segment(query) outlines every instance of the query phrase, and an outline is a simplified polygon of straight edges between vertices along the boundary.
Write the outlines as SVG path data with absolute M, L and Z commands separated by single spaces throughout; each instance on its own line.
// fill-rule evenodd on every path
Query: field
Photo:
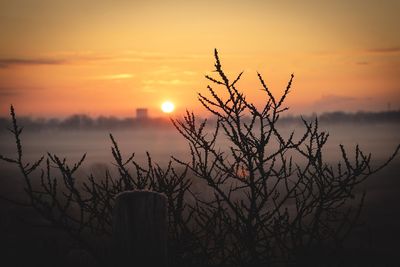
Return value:
M 400 156 L 398 155 L 388 167 L 373 176 L 358 188 L 360 193 L 364 189 L 367 193 L 365 205 L 360 221 L 362 225 L 354 232 L 349 240 L 349 261 L 353 260 L 356 267 L 362 260 L 373 266 L 396 261 L 400 245 L 398 241 L 400 237 L 400 210 L 397 205 L 400 201 Z M 73 244 L 59 231 L 42 227 L 43 221 L 28 208 L 18 207 L 2 201 L 0 205 L 3 215 L 0 220 L 0 225 L 2 240 L 1 257 L 15 262 L 16 266 L 20 263 L 30 262 L 33 266 L 51 264 L 58 260 L 66 264 L 76 264 L 76 259 L 82 251 L 69 251 Z M 73 131 L 48 130 L 37 132 L 25 132 L 22 137 L 25 156 L 27 160 L 31 160 L 49 152 L 65 157 L 72 162 L 78 160 L 84 152 L 88 154 L 79 176 L 86 177 L 90 172 L 100 176 L 108 168 L 112 169 L 111 142 L 106 131 Z M 358 143 L 363 151 L 373 153 L 372 162 L 378 164 L 390 156 L 396 145 L 400 143 L 400 125 L 388 123 L 384 124 L 339 124 L 321 125 L 321 129 L 325 129 L 331 134 L 325 149 L 325 161 L 334 162 L 340 157 L 339 144 L 343 144 L 351 152 Z M 124 155 L 135 152 L 135 158 L 145 163 L 146 152 L 150 153 L 154 161 L 164 167 L 172 155 L 183 160 L 189 156 L 187 143 L 172 127 L 161 130 L 122 130 L 112 131 Z M 11 198 L 23 199 L 22 181 L 18 171 L 4 162 L 0 162 L 0 190 L 2 194 Z M 15 154 L 15 145 L 11 135 L 3 132 L 0 137 L 0 150 L 3 155 L 11 157 Z M 297 124 L 282 126 L 283 133 L 289 134 L 289 129 L 295 129 L 298 134 L 303 129 Z M 93 260 L 88 256 L 84 256 L 80 263 L 88 267 Z M 222 139 L 221 141 L 222 148 L 227 145 Z

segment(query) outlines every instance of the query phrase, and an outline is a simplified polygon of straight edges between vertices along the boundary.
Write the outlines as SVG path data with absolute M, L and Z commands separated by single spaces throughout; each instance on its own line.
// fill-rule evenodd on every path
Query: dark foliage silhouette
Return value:
M 258 78 L 266 96 L 265 104 L 259 109 L 238 88 L 242 73 L 231 81 L 223 70 L 217 51 L 215 51 L 215 77 L 206 76 L 212 85 L 207 86 L 209 95 L 198 94 L 198 100 L 212 116 L 212 122 L 201 120 L 188 110 L 182 119 L 171 121 L 177 130 L 188 142 L 191 156 L 189 160 L 172 157 L 166 167 L 159 166 L 147 153 L 147 164 L 140 166 L 134 155 L 124 158 L 117 142 L 111 134 L 112 151 L 116 172 L 106 171 L 103 177 L 77 177 L 77 171 L 85 161 L 85 154 L 77 163 L 69 164 L 66 159 L 50 153 L 34 162 L 28 163 L 24 161 L 21 139 L 22 128 L 18 126 L 14 109 L 11 107 L 12 126 L 11 131 L 15 138 L 17 154 L 15 158 L 0 156 L 2 160 L 16 165 L 22 174 L 29 203 L 21 203 L 11 199 L 6 199 L 14 204 L 31 206 L 53 226 L 65 231 L 77 242 L 77 246 L 88 251 L 102 263 L 108 262 L 107 253 L 112 227 L 112 211 L 116 194 L 128 190 L 151 190 L 165 194 L 168 201 L 169 238 L 168 245 L 170 266 L 273 266 L 300 265 L 310 260 L 309 256 L 317 260 L 334 259 L 335 253 L 341 249 L 347 236 L 357 225 L 357 220 L 362 209 L 365 194 L 357 195 L 354 189 L 367 178 L 387 165 L 398 153 L 399 145 L 385 163 L 374 169 L 371 165 L 371 155 L 363 153 L 359 147 L 355 147 L 352 160 L 343 146 L 339 146 L 343 158 L 334 166 L 323 160 L 323 150 L 329 135 L 318 128 L 318 120 L 310 121 L 303 120 L 303 132 L 299 134 L 293 131 L 289 136 L 283 136 L 278 127 L 279 116 L 286 111 L 285 100 L 290 92 L 294 76 L 292 75 L 281 96 L 274 96 L 259 73 Z

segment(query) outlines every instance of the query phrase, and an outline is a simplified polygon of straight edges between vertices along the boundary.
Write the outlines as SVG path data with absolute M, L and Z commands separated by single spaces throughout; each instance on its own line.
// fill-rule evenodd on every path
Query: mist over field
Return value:
M 77 160 L 86 152 L 86 168 L 95 163 L 108 164 L 112 163 L 110 132 L 115 138 L 125 155 L 135 153 L 135 158 L 140 161 L 146 162 L 146 152 L 149 152 L 155 162 L 166 164 L 172 155 L 178 158 L 186 158 L 189 154 L 189 148 L 186 141 L 173 126 L 171 122 L 166 120 L 135 123 L 135 120 L 114 120 L 114 123 L 95 126 L 95 123 L 88 124 L 74 123 L 68 126 L 64 123 L 57 127 L 45 123 L 39 124 L 30 122 L 23 132 L 22 139 L 24 150 L 24 155 L 27 160 L 32 160 L 46 154 L 47 152 L 65 157 L 72 162 Z M 339 144 L 343 144 L 350 151 L 358 144 L 364 152 L 371 152 L 376 159 L 382 159 L 388 156 L 400 141 L 398 133 L 400 129 L 398 114 L 394 119 L 381 120 L 358 121 L 353 120 L 348 116 L 343 118 L 333 115 L 320 117 L 320 130 L 328 132 L 330 136 L 325 147 L 325 157 L 334 161 L 340 155 Z M 300 118 L 283 118 L 280 128 L 284 137 L 288 138 L 292 130 L 298 138 L 304 133 L 305 128 Z M 12 134 L 6 130 L 7 121 L 3 121 L 3 128 L 0 132 L 0 147 L 2 154 L 12 156 L 15 152 L 15 145 Z M 220 138 L 219 144 L 222 148 L 230 146 L 224 138 Z M 208 129 L 212 130 L 213 121 Z M 24 125 L 24 120 L 19 124 Z M 312 118 L 306 118 L 309 122 Z
M 131 153 L 135 153 L 135 160 L 144 166 L 147 161 L 146 152 L 150 154 L 153 161 L 165 167 L 172 156 L 187 162 L 190 158 L 189 147 L 183 136 L 169 123 L 162 126 L 130 127 L 88 128 L 48 128 L 37 130 L 25 129 L 22 135 L 23 155 L 26 161 L 32 161 L 49 152 L 67 160 L 71 165 L 76 162 L 86 153 L 86 158 L 78 174 L 78 179 L 86 179 L 91 172 L 95 177 L 103 177 L 107 168 L 116 174 L 111 151 L 111 141 L 108 134 L 112 133 L 119 145 L 122 154 L 127 158 Z M 400 200 L 398 189 L 400 185 L 399 175 L 400 171 L 400 159 L 398 155 L 387 168 L 369 178 L 357 191 L 358 198 L 364 189 L 367 193 L 364 210 L 361 217 L 362 227 L 354 232 L 349 240 L 350 247 L 354 248 L 356 254 L 359 249 L 361 254 L 354 258 L 364 257 L 367 250 L 371 261 L 384 257 L 389 262 L 395 260 L 397 248 L 400 248 L 397 242 L 400 232 L 397 226 L 400 224 L 400 212 L 397 206 Z M 336 164 L 341 157 L 339 144 L 343 144 L 348 152 L 350 160 L 354 160 L 354 149 L 357 144 L 366 153 L 372 153 L 372 163 L 374 167 L 389 157 L 400 142 L 400 124 L 396 121 L 376 122 L 326 121 L 322 120 L 319 126 L 320 130 L 328 131 L 330 135 L 324 150 L 324 158 L 328 163 Z M 30 242 L 34 243 L 44 235 L 48 239 L 57 240 L 59 235 L 55 235 L 54 239 L 50 238 L 51 231 L 25 230 L 24 224 L 20 226 L 19 217 L 30 218 L 35 218 L 31 211 L 27 211 L 2 203 L 2 207 L 9 215 L 2 222 L 5 231 L 4 236 L 10 242 Z M 0 161 L 0 177 L 1 193 L 7 196 L 22 199 L 22 176 L 14 166 Z M 2 155 L 15 158 L 16 152 L 16 147 L 12 134 L 3 130 L 0 134 L 0 150 Z M 288 121 L 279 125 L 282 135 L 287 138 L 293 130 L 298 138 L 305 131 L 304 126 L 298 121 Z M 42 250 L 29 248 L 30 253 L 38 257 L 45 258 Z M 227 149 L 230 144 L 222 136 L 218 143 L 222 149 Z M 7 247 L 12 252 L 13 243 L 9 243 Z M 270 149 L 274 149 L 273 142 Z
M 189 145 L 183 136 L 169 123 L 159 126 L 114 128 L 108 129 L 74 129 L 50 128 L 39 130 L 24 129 L 22 136 L 23 155 L 25 162 L 32 162 L 49 153 L 54 154 L 61 158 L 65 158 L 71 166 L 78 161 L 86 154 L 85 160 L 79 171 L 80 178 L 84 179 L 91 173 L 98 177 L 103 177 L 106 170 L 115 170 L 114 160 L 111 151 L 110 133 L 114 136 L 120 148 L 122 155 L 127 159 L 133 152 L 135 161 L 144 166 L 148 163 L 147 152 L 151 157 L 152 161 L 165 168 L 172 156 L 183 161 L 189 161 L 190 157 Z M 354 161 L 354 151 L 357 144 L 365 154 L 372 153 L 372 166 L 377 166 L 389 157 L 400 142 L 400 124 L 396 122 L 369 123 L 363 122 L 327 122 L 320 122 L 319 129 L 329 133 L 328 141 L 323 150 L 324 160 L 335 166 L 341 158 L 340 144 L 344 145 L 350 161 Z M 21 177 L 10 177 L 10 172 L 17 176 L 19 175 L 14 165 L 0 161 L 0 176 L 2 184 L 6 183 L 10 188 L 16 188 L 15 184 L 19 184 Z M 390 186 L 384 187 L 389 183 L 390 179 L 399 175 L 388 171 L 390 177 L 382 171 L 367 181 L 375 186 L 368 190 L 379 189 L 380 194 L 394 189 Z M 16 146 L 12 134 L 7 131 L 0 131 L 0 148 L 1 154 L 13 158 L 16 154 Z M 299 120 L 282 123 L 279 128 L 284 138 L 288 138 L 292 131 L 298 140 L 306 130 Z M 227 150 L 232 145 L 221 135 L 218 140 L 217 145 L 223 150 Z M 388 169 L 400 171 L 400 159 L 398 155 Z M 272 151 L 277 149 L 276 145 L 272 141 L 269 147 Z M 293 155 L 296 163 L 302 163 L 298 155 Z M 213 127 L 207 128 L 210 133 Z M 175 167 L 179 168 L 179 164 L 175 163 Z

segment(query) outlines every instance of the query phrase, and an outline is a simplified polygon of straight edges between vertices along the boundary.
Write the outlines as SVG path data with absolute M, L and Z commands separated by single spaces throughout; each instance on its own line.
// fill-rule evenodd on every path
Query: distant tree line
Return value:
M 319 122 L 325 124 L 362 123 L 368 124 L 387 123 L 396 123 L 400 122 L 400 110 L 395 111 L 368 112 L 361 111 L 354 113 L 342 112 L 344 111 L 326 112 L 318 115 Z M 282 120 L 278 123 L 283 124 L 302 123 L 301 117 L 297 116 L 287 116 L 280 119 Z M 315 119 L 318 116 L 315 113 L 307 116 L 302 116 L 305 120 L 309 121 Z
M 150 128 L 161 127 L 172 127 L 169 119 L 163 118 L 140 119 L 129 117 L 125 118 L 109 117 L 102 116 L 94 118 L 84 114 L 75 114 L 63 119 L 55 118 L 46 119 L 42 118 L 22 117 L 19 118 L 25 129 L 33 131 L 48 130 L 84 130 L 115 129 L 143 128 L 152 127 Z M 4 131 L 10 124 L 9 118 L 0 117 L 0 131 Z
M 371 112 L 360 112 L 354 113 L 336 112 L 324 113 L 318 116 L 319 120 L 326 123 L 341 123 L 345 122 L 350 123 L 374 123 L 372 124 L 383 122 L 400 122 L 400 110 L 395 111 Z
M 84 114 L 75 114 L 63 119 L 57 118 L 52 118 L 48 119 L 42 118 L 20 117 L 19 120 L 26 130 L 36 131 L 52 129 L 67 130 L 77 130 L 124 129 L 147 128 L 171 128 L 171 124 L 169 118 L 155 118 L 141 119 L 130 117 L 122 118 L 101 116 L 94 118 Z M 396 111 L 374 112 L 364 112 L 348 113 L 339 111 L 320 114 L 318 116 L 320 123 L 332 124 L 343 123 L 365 123 L 369 124 L 384 123 L 396 123 L 400 122 L 400 110 Z M 302 119 L 298 116 L 287 116 L 280 118 L 279 125 L 292 124 L 302 124 Z M 10 124 L 9 118 L 5 117 L 0 117 L 0 131 L 4 131 Z M 313 120 L 317 115 L 313 114 L 308 116 L 302 116 L 306 120 Z M 210 118 L 208 123 L 212 124 L 212 118 Z

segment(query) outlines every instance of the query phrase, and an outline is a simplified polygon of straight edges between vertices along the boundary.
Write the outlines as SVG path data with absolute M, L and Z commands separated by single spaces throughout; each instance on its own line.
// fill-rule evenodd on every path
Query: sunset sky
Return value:
M 135 108 L 148 108 L 151 116 L 162 116 L 161 103 L 167 99 L 175 103 L 177 115 L 187 108 L 205 115 L 196 98 L 196 92 L 205 92 L 207 83 L 203 76 L 213 70 L 213 48 L 218 49 L 227 73 L 233 76 L 244 70 L 244 75 L 239 87 L 258 105 L 267 99 L 257 80 L 256 71 L 260 72 L 273 92 L 278 94 L 283 91 L 291 73 L 295 74 L 293 90 L 288 100 L 291 115 L 335 110 L 354 111 L 377 111 L 400 108 L 400 1 L 343 0 L 331 1 L 306 0 L 302 1 L 222 0 L 207 1 L 179 0 L 148 0 L 144 1 L 124 0 L 69 1 L 55 0 L 0 0 L 0 116 L 7 116 L 9 105 L 13 104 L 19 114 L 37 117 L 52 117 L 83 113 L 92 115 L 134 116 Z

